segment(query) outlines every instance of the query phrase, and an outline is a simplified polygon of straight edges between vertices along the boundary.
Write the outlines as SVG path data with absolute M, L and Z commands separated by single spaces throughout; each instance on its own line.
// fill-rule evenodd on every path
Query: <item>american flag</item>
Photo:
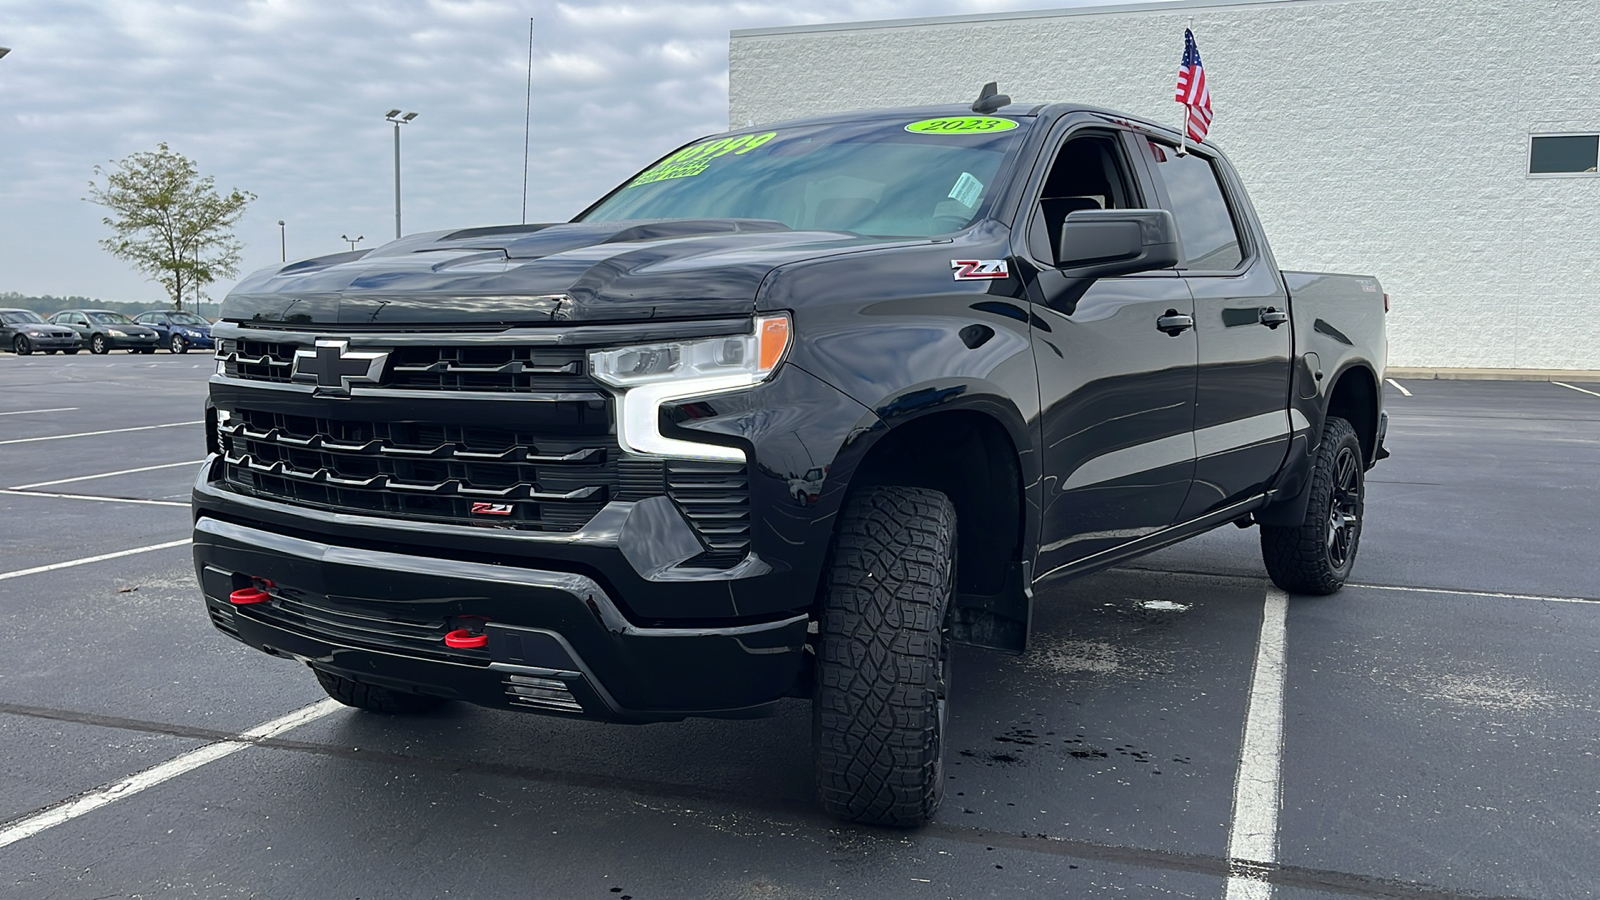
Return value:
M 1186 29 L 1184 54 L 1177 80 L 1175 101 L 1187 106 L 1187 133 L 1189 138 L 1197 142 L 1204 140 L 1212 119 L 1211 101 L 1199 52 L 1191 30 Z

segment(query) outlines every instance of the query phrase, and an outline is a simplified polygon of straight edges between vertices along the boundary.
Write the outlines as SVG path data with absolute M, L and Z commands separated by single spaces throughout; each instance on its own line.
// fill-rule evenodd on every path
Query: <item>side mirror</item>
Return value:
M 1180 261 L 1179 241 L 1175 221 L 1170 211 L 1157 209 L 1115 209 L 1111 210 L 1078 210 L 1067 214 L 1061 229 L 1056 264 L 1070 276 L 1087 279 L 1115 276 L 1172 267 Z

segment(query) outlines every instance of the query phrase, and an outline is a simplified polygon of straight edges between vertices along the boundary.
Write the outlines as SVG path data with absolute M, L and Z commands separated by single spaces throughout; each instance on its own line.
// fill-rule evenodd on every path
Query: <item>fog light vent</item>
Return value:
M 583 713 L 583 708 L 562 680 L 544 677 L 513 674 L 505 676 L 506 693 L 513 705 L 567 712 Z

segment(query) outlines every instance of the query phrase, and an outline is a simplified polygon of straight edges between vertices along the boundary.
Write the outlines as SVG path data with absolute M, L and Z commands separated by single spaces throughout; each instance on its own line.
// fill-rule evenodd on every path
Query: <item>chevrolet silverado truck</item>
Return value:
M 817 795 L 825 809 L 847 820 L 914 827 L 940 803 L 952 642 L 1023 653 L 1038 586 L 1105 568 L 1223 525 L 1258 526 L 1266 573 L 1288 592 L 1333 593 L 1349 576 L 1362 533 L 1364 472 L 1384 455 L 1385 296 L 1374 277 L 1281 271 L 1235 171 L 1216 148 L 1130 116 L 1073 104 L 1020 105 L 987 92 L 978 104 L 843 113 L 734 131 L 693 142 L 648 166 L 567 223 L 473 228 L 408 236 L 381 247 L 295 262 L 248 276 L 224 301 L 207 407 L 209 456 L 193 490 L 194 562 L 213 626 L 254 649 L 307 664 L 332 698 L 368 711 L 409 714 L 451 702 L 626 723 L 766 716 L 789 697 L 811 701 Z

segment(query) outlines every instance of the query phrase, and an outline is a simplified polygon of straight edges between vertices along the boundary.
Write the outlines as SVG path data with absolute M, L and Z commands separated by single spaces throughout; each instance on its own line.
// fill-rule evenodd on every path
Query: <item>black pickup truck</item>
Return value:
M 1364 472 L 1384 455 L 1385 296 L 1375 278 L 1280 271 L 1234 169 L 1209 143 L 1183 149 L 1176 132 L 1127 116 L 1074 104 L 1022 105 L 986 96 L 980 104 L 843 113 L 711 136 L 660 159 L 567 223 L 478 228 L 410 236 L 378 248 L 295 262 L 247 277 L 224 301 L 207 413 L 210 457 L 193 491 L 195 565 L 214 627 L 263 652 L 306 663 L 333 698 L 386 714 L 426 710 L 445 700 L 626 723 L 767 715 L 787 697 L 812 700 L 818 798 L 829 811 L 854 821 L 915 826 L 939 805 L 951 642 L 1024 652 L 1036 586 L 1104 568 L 1222 525 L 1259 525 L 1266 570 L 1286 591 L 1329 594 L 1346 581 L 1361 537 Z

